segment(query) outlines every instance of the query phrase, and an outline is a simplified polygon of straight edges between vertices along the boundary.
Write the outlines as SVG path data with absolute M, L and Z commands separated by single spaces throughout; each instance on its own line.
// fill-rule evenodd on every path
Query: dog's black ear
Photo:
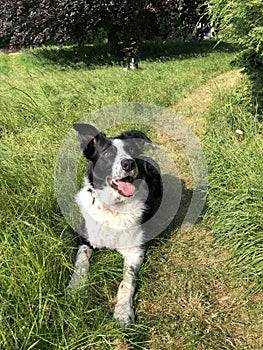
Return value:
M 130 139 L 134 145 L 136 145 L 137 148 L 139 153 L 143 153 L 145 149 L 145 144 L 149 145 L 151 149 L 156 147 L 152 142 L 143 132 L 135 130 L 129 130 L 131 131 L 126 131 L 119 135 L 118 138 L 125 140 Z
M 98 134 L 101 132 L 91 125 L 86 124 L 82 123 L 78 123 L 73 125 L 73 128 L 78 132 L 78 136 L 80 141 L 80 147 L 83 152 L 86 147 L 87 147 L 89 143 L 94 143 Z
M 129 130 L 131 131 L 126 131 L 119 135 L 118 138 L 123 139 L 137 139 L 141 140 L 145 142 L 152 143 L 152 142 L 143 132 L 135 130 Z
M 77 123 L 73 125 L 73 128 L 78 132 L 78 136 L 80 141 L 80 147 L 84 154 L 87 158 L 93 153 L 94 147 L 99 137 L 101 137 L 105 138 L 106 135 L 102 133 L 97 129 L 91 125 L 82 123 Z

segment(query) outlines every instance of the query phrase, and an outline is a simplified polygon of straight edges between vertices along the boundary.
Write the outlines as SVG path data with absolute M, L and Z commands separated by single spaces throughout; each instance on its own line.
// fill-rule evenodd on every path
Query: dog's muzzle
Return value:
M 112 177 L 108 177 L 108 182 L 111 187 L 115 190 L 119 192 L 122 196 L 129 197 L 133 196 L 136 190 L 136 188 L 134 184 L 133 183 L 136 178 L 137 178 L 138 172 L 138 171 L 135 160 L 131 158 L 123 158 L 120 163 L 121 168 L 120 169 L 119 173 Z

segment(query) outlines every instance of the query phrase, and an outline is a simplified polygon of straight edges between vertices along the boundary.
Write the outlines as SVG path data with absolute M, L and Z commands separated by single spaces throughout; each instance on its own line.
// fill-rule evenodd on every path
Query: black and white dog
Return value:
M 158 165 L 152 158 L 143 156 L 145 143 L 151 144 L 150 140 L 144 133 L 137 131 L 127 131 L 114 138 L 109 138 L 93 126 L 86 124 L 75 124 L 74 128 L 78 133 L 81 149 L 88 161 L 88 167 L 84 186 L 77 195 L 76 199 L 84 219 L 83 224 L 79 231 L 80 244 L 75 263 L 75 270 L 70 282 L 70 288 L 75 290 L 84 286 L 89 267 L 89 260 L 95 248 L 108 248 L 116 250 L 124 256 L 124 275 L 118 290 L 114 316 L 119 322 L 122 328 L 134 321 L 133 300 L 136 281 L 136 275 L 143 261 L 149 237 L 152 233 L 147 232 L 147 221 L 156 213 L 162 194 L 161 176 Z

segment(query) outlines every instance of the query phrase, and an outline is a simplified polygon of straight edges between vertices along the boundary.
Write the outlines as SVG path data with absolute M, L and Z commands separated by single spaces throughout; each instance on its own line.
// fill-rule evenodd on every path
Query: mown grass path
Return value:
M 204 130 L 206 121 L 205 115 L 209 110 L 209 108 L 213 102 L 214 98 L 219 96 L 219 94 L 223 95 L 228 91 L 235 88 L 240 81 L 242 76 L 240 70 L 231 70 L 216 77 L 210 80 L 206 83 L 197 88 L 195 92 L 194 92 L 182 99 L 172 108 L 178 115 L 181 118 L 191 127 L 195 133 L 200 136 Z

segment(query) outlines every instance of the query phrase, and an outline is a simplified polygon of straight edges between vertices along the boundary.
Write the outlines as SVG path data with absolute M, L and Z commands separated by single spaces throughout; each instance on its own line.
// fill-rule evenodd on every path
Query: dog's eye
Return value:
M 103 153 L 104 158 L 108 158 L 112 156 L 112 152 L 108 151 L 107 151 Z
M 133 155 L 135 153 L 135 149 L 131 146 L 129 146 L 128 149 L 129 154 Z

